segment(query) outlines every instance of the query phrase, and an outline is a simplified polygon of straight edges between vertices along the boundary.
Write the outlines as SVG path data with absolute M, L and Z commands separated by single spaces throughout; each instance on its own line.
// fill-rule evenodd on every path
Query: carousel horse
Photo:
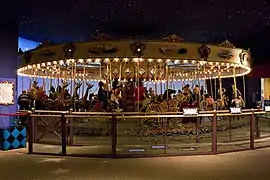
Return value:
M 235 91 L 236 89 L 236 95 L 234 91 L 233 96 L 233 98 L 231 104 L 232 107 L 241 107 L 241 108 L 245 106 L 245 103 L 242 97 L 242 95 L 240 91 L 238 91 L 240 90 L 236 88 Z M 235 87 L 233 84 L 232 86 L 233 90 Z
M 178 111 L 179 104 L 178 100 L 174 97 L 175 98 L 172 98 L 172 94 L 176 93 L 176 91 L 171 89 L 169 89 L 165 91 L 162 96 L 158 96 L 161 98 L 156 98 L 152 100 L 141 109 L 141 111 L 146 112 L 174 112 Z
M 217 110 L 225 109 L 225 108 L 227 104 L 225 96 L 226 89 L 224 88 L 223 87 L 220 91 L 220 89 L 218 90 L 219 98 L 217 98 L 216 102 L 214 104 L 214 109 Z M 222 90 L 222 97 L 220 97 L 221 92 Z
M 89 93 L 91 89 L 92 89 L 94 85 L 87 82 L 86 81 L 86 85 L 87 87 L 83 97 L 80 99 L 79 99 L 77 104 L 79 109 L 82 111 L 88 111 L 92 110 L 90 108 L 92 107 L 90 107 L 92 99 L 92 96 L 90 97 Z M 89 95 L 89 100 L 87 99 L 88 97 Z
M 81 86 L 83 84 L 78 82 L 74 83 L 77 85 L 75 87 L 73 96 L 71 96 L 69 95 L 67 87 L 68 87 L 70 83 L 63 81 L 62 82 L 62 87 L 60 86 L 58 86 L 57 90 L 53 95 L 55 99 L 48 99 L 50 98 L 45 99 L 45 103 L 47 107 L 50 107 L 50 109 L 57 110 L 69 110 L 70 108 L 74 108 L 74 101 L 76 104 L 76 100 L 78 95 L 78 90 Z

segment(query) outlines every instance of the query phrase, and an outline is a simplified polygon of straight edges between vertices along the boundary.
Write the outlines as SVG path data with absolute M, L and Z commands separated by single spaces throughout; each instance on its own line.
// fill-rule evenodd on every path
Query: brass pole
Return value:
M 154 65 L 154 71 L 155 69 L 154 74 L 154 90 L 157 94 L 157 83 L 156 85 L 157 79 L 157 72 L 156 65 Z
M 236 74 L 235 70 L 235 66 L 233 69 L 233 73 L 234 87 L 234 95 L 235 97 L 233 98 L 237 98 L 237 88 L 236 79 L 235 72 Z
M 165 66 L 166 64 L 166 74 L 165 72 L 166 78 L 166 88 L 165 92 L 167 89 L 167 97 L 168 99 L 168 94 L 169 96 L 168 91 L 169 82 L 168 79 L 168 67 L 166 62 Z
M 83 85 L 82 89 L 82 93 L 81 94 L 83 98 L 84 95 L 85 88 L 85 84 L 86 78 L 85 80 L 86 73 L 85 62 L 83 65 L 83 82 L 82 87 Z
M 221 76 L 220 67 L 218 67 L 219 71 L 218 72 L 219 83 L 220 95 L 220 99 L 224 98 L 223 97 L 222 85 L 222 81 Z
M 107 61 L 106 65 L 106 69 L 107 73 L 106 74 L 107 78 L 106 82 L 107 80 L 107 97 L 109 97 L 109 86 L 110 82 L 109 77 L 110 79 L 109 74 L 109 66 Z
M 45 76 L 41 79 L 43 80 L 42 84 L 43 82 L 43 88 L 45 92 L 46 90 L 46 82 L 47 78 Z
M 204 92 L 202 93 L 207 92 L 208 93 L 206 81 L 206 71 L 205 64 L 203 68 L 204 78 Z
M 198 64 L 198 74 L 197 72 L 198 76 L 198 80 L 199 92 L 199 100 L 198 100 L 199 102 L 201 98 L 200 85 L 200 74 L 199 76 L 200 70 L 200 64 Z
M 212 99 L 214 94 L 213 93 L 212 81 L 212 77 L 210 76 L 209 80 L 210 78 L 210 87 L 211 93 Z
M 138 72 L 139 72 L 140 61 L 139 60 L 141 59 L 138 59 L 137 67 L 136 74 L 137 83 L 137 87 L 139 87 L 139 76 Z M 137 105 L 138 111 L 140 110 L 140 101 Z M 138 90 L 138 99 L 140 97 L 140 93 L 139 88 L 137 88 Z
M 52 75 L 50 78 L 50 83 L 49 86 L 50 84 L 49 89 L 52 87 Z
M 61 69 L 59 65 L 58 78 L 58 83 L 57 83 L 59 87 L 60 83 L 60 77 Z
M 72 63 L 71 76 L 70 80 L 71 79 L 73 79 L 74 77 L 74 67 Z M 72 81 L 73 80 L 69 81 L 71 82 L 71 86 L 70 84 L 71 89 L 70 91 L 72 95 L 73 93 L 73 87 L 72 83 L 73 85 Z
M 214 90 L 215 88 L 215 93 L 214 96 L 215 94 L 215 99 L 217 99 L 217 78 L 213 79 L 215 80 L 214 87 L 215 85 Z
M 121 61 L 120 66 L 119 71 L 120 69 L 119 76 L 119 80 L 123 79 L 122 78 L 122 63 Z
M 22 86 L 22 92 L 24 89 L 24 85 L 23 87 L 24 81 L 24 76 L 21 76 L 22 80 L 21 79 L 22 84 L 21 88 Z
M 162 87 L 163 85 L 161 73 L 162 66 L 161 68 L 161 63 L 159 63 L 159 73 L 160 87 L 160 94 L 162 94 Z
M 110 75 L 109 73 L 110 83 L 110 89 L 108 90 L 112 90 L 112 80 L 113 82 L 112 77 L 112 66 L 110 61 L 109 60 L 110 65 L 109 63 L 109 71 Z
M 74 74 L 73 80 L 73 84 L 74 88 L 73 86 L 74 91 L 73 93 L 74 99 L 73 97 L 74 101 L 74 111 L 76 111 L 76 98 L 77 94 L 75 90 L 76 78 L 76 74 L 77 76 L 76 71 L 76 62 L 74 62 L 74 72 L 73 76 Z
M 27 78 L 29 79 L 29 92 L 31 89 L 32 81 L 32 77 Z
M 245 82 L 245 76 L 243 76 L 243 95 L 244 97 L 243 98 L 245 103 L 246 99 L 246 95 Z

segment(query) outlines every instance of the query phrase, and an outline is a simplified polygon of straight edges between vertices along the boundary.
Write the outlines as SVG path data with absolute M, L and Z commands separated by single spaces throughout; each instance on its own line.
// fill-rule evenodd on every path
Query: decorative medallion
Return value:
M 50 57 L 55 55 L 56 53 L 53 51 L 49 49 L 47 50 L 40 51 L 42 52 L 38 54 L 40 55 L 38 56 L 43 56 Z
M 125 71 L 124 71 L 127 76 L 130 76 L 132 72 L 130 68 L 128 66 Z
M 182 48 L 178 50 L 178 54 L 187 54 L 187 50 L 188 51 L 186 48 Z
M 164 46 L 159 49 L 160 53 L 165 54 L 185 54 L 187 53 L 187 49 L 181 47 L 176 45 L 172 45 L 172 46 L 171 46 L 168 45 Z
M 243 49 L 241 53 L 239 53 L 239 55 L 240 63 L 243 64 L 243 63 L 246 59 L 247 52 L 244 50 Z
M 169 42 L 182 42 L 185 40 L 183 38 L 174 34 L 171 35 L 164 38 L 162 39 Z
M 114 76 L 117 76 L 119 73 L 118 69 L 116 67 L 113 71 Z
M 131 44 L 130 43 L 130 48 L 132 51 L 134 56 L 141 57 L 143 54 L 143 52 L 146 48 L 146 44 L 138 41 L 135 42 Z
M 116 53 L 118 49 L 114 46 L 107 44 L 96 44 L 98 45 L 94 45 L 88 49 L 89 52 L 93 54 L 109 54 Z
M 152 68 L 150 71 L 151 75 L 153 75 L 154 77 L 155 73 L 155 68 Z
M 139 75 L 142 76 L 144 75 L 146 71 L 145 70 L 143 67 L 140 67 L 138 71 Z
M 200 46 L 198 50 L 202 59 L 207 60 L 208 59 L 211 52 L 211 49 L 205 44 L 204 43 L 201 47 Z
M 226 40 L 221 43 L 217 45 L 219 46 L 229 48 L 235 48 L 235 46 L 227 40 Z
M 66 59 L 70 59 L 74 57 L 74 55 L 76 48 L 74 44 L 73 43 L 70 43 L 66 44 L 63 48 L 64 56 Z
M 219 50 L 218 56 L 221 58 L 225 59 L 229 59 L 233 57 L 233 55 L 231 51 L 225 50 L 221 50 L 220 52 Z

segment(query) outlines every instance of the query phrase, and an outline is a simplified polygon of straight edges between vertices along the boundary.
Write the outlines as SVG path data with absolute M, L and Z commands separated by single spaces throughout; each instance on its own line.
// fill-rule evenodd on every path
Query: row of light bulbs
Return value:
M 38 63 L 39 64 L 28 65 L 19 69 L 18 70 L 18 71 L 22 71 L 28 69 L 45 67 L 50 68 L 47 66 L 58 65 L 62 65 L 66 64 L 67 65 L 76 63 L 81 64 L 99 64 L 103 61 L 107 63 L 115 62 L 116 63 L 120 62 L 120 59 L 118 58 L 113 58 L 112 60 L 108 58 L 102 59 L 99 58 L 95 59 L 70 59 L 57 61 Z M 235 63 L 215 62 L 209 62 L 201 60 L 200 61 L 192 60 L 182 60 L 174 59 L 176 60 L 168 59 L 155 59 L 157 60 L 152 59 L 148 59 L 147 61 L 151 63 L 152 62 L 164 63 L 162 62 L 178 64 L 182 63 L 185 64 L 190 63 L 199 65 L 203 65 L 207 64 L 211 66 L 226 66 L 228 67 L 233 66 L 233 67 L 244 66 Z M 135 58 L 131 59 L 127 58 L 123 58 L 122 61 L 123 62 L 144 62 L 145 60 L 146 59 L 140 58 Z
M 175 81 L 173 82 L 180 81 L 191 81 L 195 79 L 203 80 L 208 79 L 216 79 L 220 77 L 223 78 L 228 78 L 239 77 L 247 75 L 249 72 L 247 71 L 240 74 L 232 75 L 226 75 L 216 76 L 206 77 L 200 78 L 202 77 L 196 78 L 183 78 L 184 77 L 182 74 L 182 78 L 171 78 L 169 79 L 168 77 L 168 81 Z M 50 79 L 58 79 L 60 78 L 59 77 L 46 76 L 42 76 L 30 75 L 22 74 L 18 73 L 19 76 L 23 76 L 33 78 Z M 157 83 L 166 82 L 167 80 L 164 80 L 145 79 L 143 80 L 147 82 Z M 77 80 L 86 81 L 105 81 L 102 79 L 90 79 L 76 78 Z M 72 78 L 65 78 L 66 79 L 71 81 L 75 80 Z M 123 79 L 124 82 L 128 80 L 127 79 Z M 130 80 L 133 81 L 132 77 Z M 122 81 L 120 78 L 119 81 Z M 59 79 L 65 79 L 63 78 L 61 78 Z

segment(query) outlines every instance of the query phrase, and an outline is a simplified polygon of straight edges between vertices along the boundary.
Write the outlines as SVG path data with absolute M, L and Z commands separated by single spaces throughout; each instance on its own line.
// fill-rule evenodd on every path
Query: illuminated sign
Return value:
M 266 112 L 270 112 L 270 106 L 265 106 L 265 110 Z
M 0 104 L 5 105 L 13 105 L 14 103 L 14 84 L 13 82 L 9 82 L 5 81 L 6 82 L 1 82 L 0 85 Z
M 231 114 L 241 114 L 242 113 L 241 108 L 242 107 L 230 107 L 230 110 Z
M 183 114 L 186 115 L 198 115 L 198 109 L 196 108 L 184 108 L 183 110 Z
M 153 149 L 165 149 L 169 148 L 165 145 L 154 145 L 150 147 Z
M 145 152 L 145 149 L 141 148 L 131 148 L 130 147 L 129 152 Z

